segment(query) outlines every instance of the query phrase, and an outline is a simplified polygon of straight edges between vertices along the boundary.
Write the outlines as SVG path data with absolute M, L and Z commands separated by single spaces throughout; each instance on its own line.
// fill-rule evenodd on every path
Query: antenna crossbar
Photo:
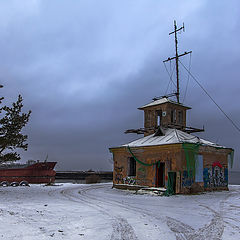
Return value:
M 192 52 L 193 51 L 186 52 L 182 54 L 179 55 L 178 52 L 178 47 L 177 32 L 182 30 L 185 31 L 184 24 L 184 22 L 182 27 L 178 28 L 177 27 L 176 21 L 174 21 L 174 31 L 170 32 L 169 35 L 174 34 L 175 36 L 175 56 L 171 58 L 167 58 L 169 59 L 163 61 L 164 63 L 171 60 L 175 59 L 176 61 L 176 70 L 177 86 L 177 90 L 176 94 L 177 102 L 179 103 L 180 90 L 179 89 L 179 57 L 181 57 L 188 54 Z
M 177 32 L 181 30 L 185 31 L 184 24 L 183 22 L 183 26 L 178 29 L 177 28 L 176 26 L 175 28 L 176 24 L 176 21 L 174 21 L 174 23 L 175 30 L 174 31 L 169 33 L 169 35 L 170 35 Z
M 192 53 L 192 51 L 188 51 L 190 52 L 186 52 L 182 54 L 178 55 L 178 57 L 181 57 L 188 54 Z M 163 61 L 164 63 L 174 59 L 176 59 L 176 55 L 175 57 L 169 58 Z

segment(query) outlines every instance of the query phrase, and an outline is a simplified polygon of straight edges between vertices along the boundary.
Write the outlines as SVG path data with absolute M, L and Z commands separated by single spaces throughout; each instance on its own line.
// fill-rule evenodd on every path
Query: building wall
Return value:
M 151 166 L 145 166 L 137 162 L 136 163 L 136 184 L 146 186 L 154 187 L 156 183 L 156 163 L 159 161 L 165 163 L 165 188 L 167 185 L 167 181 L 168 171 L 178 171 L 181 167 L 181 155 L 182 151 L 181 144 L 173 144 L 171 145 L 159 146 L 136 148 L 131 148 L 131 150 L 136 157 L 141 161 L 150 164 L 154 164 Z M 113 182 L 115 184 L 124 184 L 128 175 L 128 159 L 133 156 L 129 153 L 127 148 L 121 148 L 113 150 L 112 149 L 114 161 Z
M 195 180 L 196 172 L 190 171 L 187 170 L 187 166 L 186 157 L 183 149 L 182 167 L 181 176 L 181 192 L 185 193 L 193 191 L 193 192 L 202 191 L 213 190 L 228 189 L 228 154 L 232 151 L 229 149 L 219 149 L 212 147 L 204 146 L 200 146 L 198 154 L 202 156 L 203 160 L 202 177 L 202 182 L 196 182 Z
M 217 149 L 217 150 L 206 147 L 201 151 L 203 151 L 202 153 L 204 161 L 203 177 L 204 179 L 204 189 L 207 190 L 214 189 L 227 188 L 228 186 L 228 155 L 231 151 L 228 150 L 230 149 Z
M 176 172 L 176 193 L 187 193 L 208 190 L 227 189 L 228 185 L 228 154 L 232 151 L 229 149 L 217 149 L 213 147 L 200 146 L 199 151 L 199 155 L 202 155 L 203 159 L 202 176 L 202 181 L 198 182 L 195 182 L 195 172 L 191 170 L 188 171 L 186 158 L 184 150 L 182 148 L 182 144 L 172 144 L 170 145 L 158 146 L 131 148 L 134 155 L 141 161 L 153 165 L 151 166 L 145 166 L 137 162 L 136 163 L 136 177 L 133 178 L 131 183 L 139 185 L 152 187 L 156 186 L 156 165 L 155 163 L 159 161 L 165 163 L 165 187 L 167 187 L 168 173 L 170 171 Z M 123 184 L 129 182 L 128 175 L 128 159 L 133 156 L 129 153 L 127 148 L 117 148 L 115 149 L 111 149 L 114 159 L 113 184 Z
M 168 126 L 168 124 L 177 124 L 186 127 L 186 107 L 184 107 L 180 105 L 168 103 L 165 103 L 160 105 L 148 107 L 145 109 L 144 110 L 144 128 L 157 128 L 157 116 L 158 118 L 157 111 L 159 111 L 166 112 L 166 116 L 161 116 L 161 126 Z M 172 122 L 171 119 L 171 112 L 172 110 L 176 110 L 176 122 Z M 180 124 L 178 116 L 178 111 L 182 111 L 183 116 L 182 114 L 183 120 L 182 118 L 182 123 Z M 153 129 L 152 131 L 147 132 L 144 136 L 150 135 L 151 134 L 155 132 Z

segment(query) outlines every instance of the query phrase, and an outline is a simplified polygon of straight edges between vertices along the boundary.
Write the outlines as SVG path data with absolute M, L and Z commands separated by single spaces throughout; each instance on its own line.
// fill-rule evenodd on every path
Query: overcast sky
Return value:
M 169 78 L 162 61 L 174 55 L 174 38 L 167 34 L 173 30 L 173 20 L 177 20 L 178 26 L 185 22 L 185 32 L 178 35 L 179 39 L 179 52 L 193 51 L 191 59 L 191 72 L 232 119 L 240 126 L 239 100 L 240 52 L 239 44 L 240 40 L 240 0 L 184 0 L 180 1 L 146 0 L 31 0 L 27 1 L 9 0 L 0 2 L 0 83 L 5 86 L 0 90 L 6 104 L 16 100 L 19 93 L 23 95 L 25 111 L 32 109 L 31 119 L 25 129 L 29 137 L 29 150 L 22 154 L 22 162 L 29 159 L 44 160 L 48 153 L 48 161 L 58 161 L 57 170 L 112 170 L 111 155 L 108 148 L 121 145 L 141 136 L 132 134 L 125 136 L 124 131 L 130 128 L 138 128 L 143 126 L 143 112 L 136 108 L 151 101 L 152 97 L 166 94 Z M 192 108 L 188 113 L 188 125 L 201 128 L 204 124 L 206 132 L 198 134 L 201 137 L 235 149 L 235 169 L 240 167 L 239 160 L 240 134 L 195 83 L 190 78 L 184 103 Z M 184 96 L 188 77 L 185 70 L 180 68 L 180 89 L 182 102 Z M 182 61 L 187 67 L 191 56 L 187 56 Z M 169 91 L 173 90 L 170 85 Z

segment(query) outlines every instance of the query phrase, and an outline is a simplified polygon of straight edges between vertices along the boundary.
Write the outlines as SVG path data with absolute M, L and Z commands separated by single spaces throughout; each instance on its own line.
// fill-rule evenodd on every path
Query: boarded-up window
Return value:
M 136 176 L 136 162 L 134 158 L 132 157 L 129 158 L 129 162 L 128 167 L 129 165 L 128 172 L 128 176 Z
M 196 155 L 195 162 L 195 182 L 203 182 L 203 156 L 201 155 Z

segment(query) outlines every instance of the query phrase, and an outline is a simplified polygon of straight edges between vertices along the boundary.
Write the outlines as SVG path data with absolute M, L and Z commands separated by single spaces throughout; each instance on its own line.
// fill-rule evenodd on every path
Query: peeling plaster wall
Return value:
M 151 164 L 155 163 L 159 161 L 165 163 L 165 186 L 167 186 L 167 181 L 168 171 L 178 171 L 181 166 L 181 144 L 172 144 L 172 145 L 145 147 L 133 148 L 131 149 L 135 156 L 140 160 L 146 163 Z M 113 184 L 124 184 L 124 180 L 127 176 L 128 158 L 132 157 L 126 148 L 119 148 L 112 151 L 114 155 L 114 163 Z M 136 165 L 136 184 L 146 186 L 154 187 L 156 184 L 156 165 L 149 166 L 145 166 L 137 162 Z
M 203 177 L 202 182 L 195 182 L 195 176 L 193 170 L 187 171 L 186 160 L 185 156 L 183 156 L 182 167 L 183 165 L 182 174 L 182 188 L 181 192 L 185 192 L 194 186 L 196 188 L 197 184 L 198 185 L 197 189 L 199 190 L 202 189 L 202 191 L 215 190 L 228 190 L 228 155 L 231 150 L 229 149 L 219 149 L 212 147 L 204 146 L 200 146 L 198 155 L 202 155 L 203 161 Z
M 230 149 L 217 149 L 212 147 L 200 146 L 199 150 L 199 154 L 202 155 L 203 161 L 203 177 L 202 181 L 195 182 L 195 172 L 191 170 L 187 172 L 187 165 L 184 151 L 181 144 L 173 144 L 171 145 L 144 147 L 133 148 L 131 149 L 134 155 L 141 161 L 150 164 L 160 161 L 165 163 L 165 187 L 167 187 L 168 176 L 168 172 L 172 171 L 176 172 L 176 193 L 187 193 L 192 188 L 197 186 L 197 191 L 228 189 L 228 154 L 230 153 Z M 113 184 L 124 184 L 126 179 L 128 176 L 128 159 L 133 156 L 128 152 L 127 148 L 116 148 L 111 150 L 113 154 L 114 161 Z M 136 163 L 136 176 L 134 180 L 134 184 L 152 187 L 156 186 L 156 165 L 149 166 L 145 166 L 137 162 Z

